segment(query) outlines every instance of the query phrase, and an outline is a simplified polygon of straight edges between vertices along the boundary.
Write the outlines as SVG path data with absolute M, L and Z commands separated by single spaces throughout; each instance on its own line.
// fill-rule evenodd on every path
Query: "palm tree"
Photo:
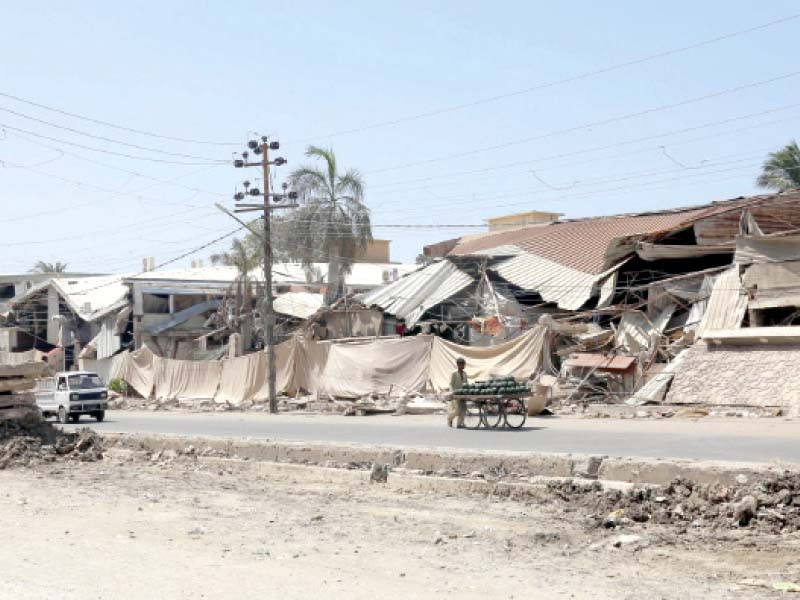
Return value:
M 769 154 L 762 167 L 762 172 L 756 181 L 759 186 L 780 191 L 784 191 L 795 188 L 800 188 L 800 150 L 796 141 L 792 141 L 782 149 Z
M 237 279 L 237 311 L 241 314 L 242 309 L 248 306 L 251 298 L 251 289 L 249 273 L 261 264 L 261 255 L 257 250 L 258 244 L 254 245 L 247 237 L 244 241 L 235 238 L 231 245 L 231 249 L 225 252 L 214 254 L 210 257 L 212 264 L 216 265 L 235 266 L 238 272 Z
M 287 240 L 290 254 L 297 256 L 306 267 L 321 258 L 328 263 L 328 287 L 325 300 L 329 306 L 344 295 L 344 278 L 350 271 L 354 260 L 366 247 L 372 237 L 369 211 L 363 202 L 364 188 L 361 176 L 357 170 L 349 169 L 342 174 L 338 172 L 336 157 L 332 150 L 309 145 L 305 153 L 307 157 L 321 161 L 321 168 L 316 165 L 302 166 L 291 174 L 292 183 L 302 199 L 302 204 L 288 220 L 290 234 Z
M 53 263 L 42 261 L 38 261 L 31 271 L 36 273 L 45 274 L 62 274 L 66 272 L 68 264 L 57 261 Z

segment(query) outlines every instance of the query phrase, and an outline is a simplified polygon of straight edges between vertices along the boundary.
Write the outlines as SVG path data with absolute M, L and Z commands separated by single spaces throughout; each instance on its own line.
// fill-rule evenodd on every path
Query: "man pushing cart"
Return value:
M 470 384 L 465 371 L 466 362 L 462 357 L 456 360 L 457 370 L 451 375 L 450 388 L 452 396 L 450 400 L 447 418 L 448 427 L 452 427 L 455 419 L 457 428 L 476 429 L 480 427 L 495 428 L 503 426 L 514 429 L 522 428 L 527 418 L 527 409 L 525 400 L 531 396 L 531 391 L 527 384 L 518 382 L 514 377 L 493 378 L 486 381 Z

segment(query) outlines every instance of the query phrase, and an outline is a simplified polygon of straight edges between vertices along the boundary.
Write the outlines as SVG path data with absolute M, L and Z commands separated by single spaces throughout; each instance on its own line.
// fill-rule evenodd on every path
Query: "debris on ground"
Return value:
M 53 462 L 57 460 L 72 460 L 84 462 L 93 462 L 103 459 L 103 446 L 101 438 L 91 429 L 83 428 L 73 432 L 64 432 L 45 422 L 38 420 L 29 419 L 25 420 L 6 421 L 0 424 L 0 470 L 17 467 L 25 467 L 44 462 Z
M 752 527 L 772 533 L 784 533 L 800 531 L 800 473 L 788 473 L 769 476 L 757 482 L 725 486 L 720 484 L 700 484 L 684 478 L 676 478 L 667 486 L 637 485 L 627 490 L 606 489 L 598 482 L 587 483 L 571 480 L 550 481 L 547 485 L 548 491 L 561 501 L 586 509 L 595 516 L 596 526 L 612 529 L 635 523 L 648 523 L 713 528 Z
M 371 470 L 370 477 L 370 483 L 387 483 L 388 479 L 389 465 L 385 464 L 373 463 Z
M 393 394 L 372 394 L 358 399 L 346 399 L 315 395 L 300 395 L 296 397 L 282 396 L 278 398 L 278 412 L 298 412 L 316 414 L 340 414 L 344 416 L 366 416 L 378 414 L 409 415 L 432 414 L 443 414 L 447 409 L 445 400 L 437 394 L 416 394 L 397 393 Z M 212 399 L 163 399 L 145 398 L 112 394 L 109 398 L 108 409 L 113 410 L 164 412 L 178 411 L 191 412 L 265 412 L 269 410 L 268 403 L 247 401 L 235 405 L 227 402 L 216 402 Z

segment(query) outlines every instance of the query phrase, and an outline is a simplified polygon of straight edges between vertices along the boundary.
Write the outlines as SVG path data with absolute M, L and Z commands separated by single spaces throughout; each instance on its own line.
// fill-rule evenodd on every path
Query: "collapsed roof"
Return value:
M 732 255 L 743 218 L 754 219 L 764 234 L 800 230 L 800 191 L 715 202 L 710 204 L 648 213 L 626 214 L 558 221 L 483 234 L 462 237 L 448 255 L 447 259 L 372 292 L 363 298 L 365 304 L 379 306 L 387 312 L 415 322 L 429 309 L 465 289 L 475 279 L 457 266 L 467 257 L 480 258 L 487 261 L 486 268 L 521 290 L 537 293 L 545 303 L 555 304 L 559 309 L 578 310 L 595 297 L 599 308 L 613 301 L 619 269 L 632 258 L 647 261 L 683 259 L 714 255 Z
M 83 320 L 89 322 L 94 321 L 106 315 L 127 305 L 128 289 L 123 283 L 123 276 L 99 276 L 76 278 L 53 278 L 34 286 L 22 294 L 12 299 L 7 304 L 12 311 L 15 306 L 52 287 L 75 314 Z

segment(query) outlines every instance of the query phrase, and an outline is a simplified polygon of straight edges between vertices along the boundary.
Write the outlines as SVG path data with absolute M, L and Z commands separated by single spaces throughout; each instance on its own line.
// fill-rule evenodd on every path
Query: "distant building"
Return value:
M 355 262 L 362 263 L 390 263 L 390 240 L 374 239 L 367 243 L 367 248 L 356 257 Z
M 433 259 L 445 257 L 450 251 L 454 249 L 461 238 L 455 238 L 453 239 L 447 240 L 433 244 L 427 245 L 423 247 L 423 254 L 426 258 Z
M 534 225 L 551 223 L 558 220 L 564 214 L 558 213 L 535 211 L 527 211 L 486 219 L 484 220 L 488 225 L 490 233 L 502 231 L 510 229 Z

